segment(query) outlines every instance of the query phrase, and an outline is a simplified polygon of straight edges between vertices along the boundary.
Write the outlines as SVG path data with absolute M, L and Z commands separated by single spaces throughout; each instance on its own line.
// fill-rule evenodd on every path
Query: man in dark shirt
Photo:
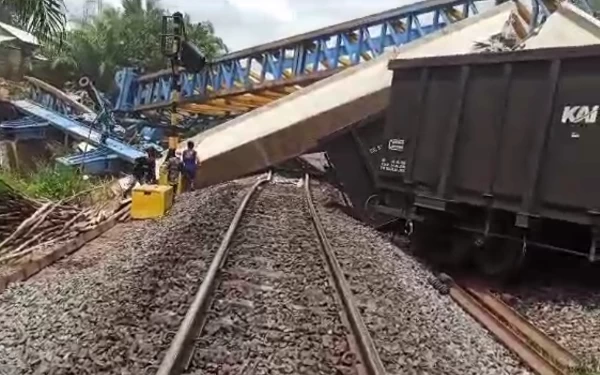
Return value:
M 157 151 L 153 147 L 149 147 L 146 151 L 147 152 L 146 163 L 146 167 L 145 184 L 157 184 L 156 175 L 156 169 Z
M 194 148 L 194 144 L 191 140 L 187 144 L 187 149 L 183 151 L 182 156 L 182 172 L 183 191 L 189 191 L 194 189 L 194 184 L 198 163 L 197 154 Z

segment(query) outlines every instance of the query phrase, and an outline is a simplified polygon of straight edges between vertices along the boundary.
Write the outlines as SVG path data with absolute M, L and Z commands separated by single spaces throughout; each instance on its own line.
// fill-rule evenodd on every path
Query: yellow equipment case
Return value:
M 171 186 L 167 185 L 142 185 L 134 188 L 132 194 L 131 218 L 136 219 L 143 219 L 158 218 L 164 216 L 172 206 L 173 198 L 173 190 Z

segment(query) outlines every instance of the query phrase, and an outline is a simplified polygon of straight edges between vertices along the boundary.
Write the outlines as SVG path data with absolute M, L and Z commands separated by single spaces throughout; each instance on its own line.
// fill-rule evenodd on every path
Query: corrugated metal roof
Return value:
M 0 44 L 16 39 L 16 38 L 12 36 L 0 35 Z
M 29 33 L 23 30 L 17 28 L 13 26 L 0 22 L 0 28 L 9 34 L 13 36 L 23 42 L 26 43 L 38 46 L 39 43 L 36 37 Z

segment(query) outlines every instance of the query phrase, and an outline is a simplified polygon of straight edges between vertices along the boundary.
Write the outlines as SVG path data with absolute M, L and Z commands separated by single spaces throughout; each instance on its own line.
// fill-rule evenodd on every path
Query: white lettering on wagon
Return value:
M 589 106 L 584 105 L 580 106 L 564 106 L 561 118 L 561 123 L 566 124 L 591 124 L 596 123 L 598 115 L 599 105 Z

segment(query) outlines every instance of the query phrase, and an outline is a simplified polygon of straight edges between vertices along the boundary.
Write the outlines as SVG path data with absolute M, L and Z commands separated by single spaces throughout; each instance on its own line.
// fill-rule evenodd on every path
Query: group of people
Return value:
M 198 164 L 198 158 L 192 141 L 189 141 L 185 150 L 179 156 L 175 149 L 171 148 L 167 151 L 167 155 L 165 160 L 168 184 L 172 186 L 175 193 L 177 192 L 181 175 L 182 189 L 183 192 L 193 190 Z M 142 184 L 156 184 L 156 161 L 158 157 L 158 152 L 153 148 L 146 150 L 147 154 L 146 159 L 138 161 L 134 169 L 134 174 L 137 180 Z
M 167 182 L 173 187 L 173 191 L 177 193 L 179 182 L 179 178 L 181 175 L 182 187 L 182 191 L 184 192 L 193 190 L 197 167 L 198 167 L 198 159 L 196 151 L 194 149 L 194 143 L 190 140 L 187 144 L 187 149 L 184 150 L 180 158 L 174 149 L 168 149 L 166 160 L 167 176 Z

